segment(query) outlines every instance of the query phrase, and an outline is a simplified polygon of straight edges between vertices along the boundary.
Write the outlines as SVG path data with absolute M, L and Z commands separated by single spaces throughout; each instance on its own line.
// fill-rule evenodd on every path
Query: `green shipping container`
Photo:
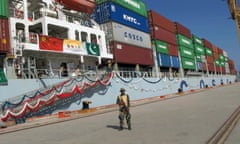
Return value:
M 220 54 L 219 57 L 220 61 L 222 62 L 226 61 L 225 60 L 224 56 Z
M 196 68 L 195 61 L 193 59 L 189 59 L 187 58 L 181 57 L 181 60 L 183 69 L 190 69 L 195 70 Z
M 0 0 L 0 17 L 2 17 L 7 18 L 8 16 L 8 0 Z
M 183 57 L 190 58 L 190 59 L 194 59 L 195 54 L 194 56 L 194 50 L 193 49 L 182 46 L 179 46 L 180 55 Z
M 180 34 L 177 34 L 177 39 L 178 43 L 180 46 L 184 46 L 190 48 L 194 49 L 193 48 L 193 46 L 192 39 L 190 39 Z
M 205 51 L 206 55 L 213 56 L 213 53 L 211 49 L 207 48 L 205 48 Z
M 96 4 L 100 4 L 106 2 L 113 2 L 118 4 L 132 11 L 141 15 L 145 17 L 147 17 L 147 9 L 145 3 L 144 3 L 140 0 L 96 0 Z
M 195 35 L 193 35 L 193 44 L 195 44 L 203 46 L 203 42 L 201 38 L 200 38 Z
M 195 58 L 196 56 L 196 61 L 198 62 L 202 62 L 202 55 L 198 54 L 196 54 Z
M 216 66 L 220 66 L 220 61 L 216 59 L 215 58 L 214 62 Z
M 168 47 L 168 43 L 163 42 L 158 40 L 154 40 L 154 43 L 156 48 L 156 52 L 158 53 L 169 54 Z
M 203 46 L 199 45 L 194 45 L 195 53 L 198 54 L 205 55 L 205 51 Z
M 228 58 L 226 57 L 224 57 L 226 63 L 227 61 L 228 63 Z

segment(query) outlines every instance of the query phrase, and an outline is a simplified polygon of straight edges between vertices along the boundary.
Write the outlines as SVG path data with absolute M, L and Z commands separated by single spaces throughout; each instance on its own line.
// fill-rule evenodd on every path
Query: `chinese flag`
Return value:
M 40 49 L 43 50 L 59 51 L 61 51 L 62 53 L 63 49 L 63 41 L 64 40 L 53 37 L 50 37 L 42 35 L 40 35 L 39 42 Z

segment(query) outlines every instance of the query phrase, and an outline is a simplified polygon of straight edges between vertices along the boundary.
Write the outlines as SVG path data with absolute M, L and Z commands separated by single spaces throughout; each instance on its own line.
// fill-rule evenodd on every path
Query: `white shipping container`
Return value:
M 228 57 L 228 56 L 227 52 L 223 50 L 223 56 Z
M 225 63 L 225 70 L 227 74 L 231 74 L 230 73 L 229 63 Z
M 137 46 L 145 48 L 151 48 L 151 44 L 150 35 L 151 34 L 147 33 L 131 28 L 118 23 L 112 22 L 108 23 L 106 23 L 101 25 L 101 29 L 105 32 L 106 36 L 106 40 L 111 39 L 115 41 L 116 41 L 120 42 Z M 110 34 L 111 33 L 113 34 Z

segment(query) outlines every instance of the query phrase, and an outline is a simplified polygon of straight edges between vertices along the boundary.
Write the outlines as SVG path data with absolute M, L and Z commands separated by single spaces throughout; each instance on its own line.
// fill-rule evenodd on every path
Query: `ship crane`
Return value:
M 234 21 L 235 20 L 237 28 L 238 35 L 239 41 L 240 43 L 240 11 L 239 6 L 240 2 L 239 4 L 240 1 L 238 0 L 227 0 L 230 13 L 231 13 L 231 17 Z

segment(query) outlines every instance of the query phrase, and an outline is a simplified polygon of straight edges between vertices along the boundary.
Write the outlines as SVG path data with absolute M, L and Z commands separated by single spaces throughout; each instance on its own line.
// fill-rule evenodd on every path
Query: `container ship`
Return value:
M 146 5 L 140 0 L 33 0 L 0 0 L 0 7 L 0 122 L 13 121 L 17 124 L 24 123 L 27 118 L 67 111 L 79 110 L 85 108 L 85 103 L 91 101 L 90 107 L 97 107 L 114 104 L 120 88 L 124 87 L 130 95 L 131 100 L 135 100 L 185 91 L 234 83 L 236 78 L 236 72 L 233 61 L 226 52 L 205 38 L 201 38 L 179 22 L 173 21 L 152 10 L 147 10 Z

